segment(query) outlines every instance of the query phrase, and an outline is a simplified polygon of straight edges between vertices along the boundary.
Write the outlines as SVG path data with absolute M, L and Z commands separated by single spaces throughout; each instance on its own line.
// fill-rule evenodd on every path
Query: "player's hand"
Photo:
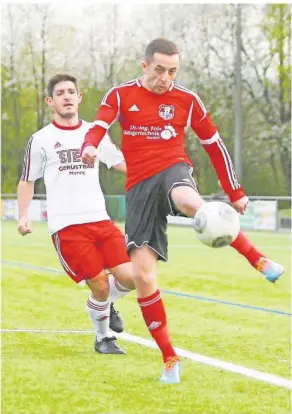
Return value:
M 18 226 L 17 228 L 19 233 L 23 236 L 25 236 L 27 234 L 32 233 L 31 223 L 28 221 L 27 217 L 21 217 L 18 222 Z
M 245 196 L 232 203 L 233 206 L 235 210 L 239 213 L 243 215 L 245 213 L 249 200 L 247 196 Z
M 82 154 L 82 161 L 90 165 L 94 165 L 96 161 L 97 155 L 97 149 L 93 146 L 86 146 L 83 151 Z

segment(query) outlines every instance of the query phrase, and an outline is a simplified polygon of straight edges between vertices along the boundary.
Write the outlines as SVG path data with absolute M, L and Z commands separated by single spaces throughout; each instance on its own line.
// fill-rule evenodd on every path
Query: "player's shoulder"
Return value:
M 82 121 L 81 127 L 82 131 L 83 129 L 88 130 L 91 128 L 93 128 L 95 124 L 93 123 L 95 122 L 92 122 L 86 121 L 82 119 L 81 121 Z
M 47 136 L 51 134 L 54 128 L 52 123 L 50 123 L 45 126 L 32 134 L 30 139 L 32 140 L 32 138 L 35 142 L 37 141 L 41 141 L 47 138 Z
M 81 120 L 81 125 L 79 129 L 78 127 L 79 135 L 80 135 L 84 136 L 88 131 L 96 125 L 96 122 L 94 121 L 86 121 L 82 119 Z
M 111 90 L 119 90 L 124 89 L 128 90 L 130 88 L 137 88 L 141 87 L 141 85 L 138 77 L 134 79 L 130 80 L 126 82 L 124 82 L 113 87 Z
M 186 87 L 182 84 L 174 81 L 172 90 L 175 92 L 180 94 L 183 95 L 191 97 L 198 99 L 196 100 L 200 99 L 199 95 L 194 91 Z

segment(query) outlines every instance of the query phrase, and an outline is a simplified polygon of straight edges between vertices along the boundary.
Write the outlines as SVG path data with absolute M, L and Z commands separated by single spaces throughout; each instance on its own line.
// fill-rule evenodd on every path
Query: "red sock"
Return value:
M 257 263 L 260 258 L 261 257 L 265 257 L 265 255 L 258 251 L 251 241 L 247 237 L 241 229 L 236 239 L 231 244 L 231 246 L 235 249 L 241 254 L 246 257 L 246 259 L 250 262 L 253 267 L 256 267 Z
M 149 296 L 144 298 L 138 298 L 138 302 L 140 306 L 144 320 L 148 328 L 150 333 L 162 352 L 164 362 L 166 362 L 176 355 L 176 353 L 172 346 L 167 327 L 167 320 L 164 305 L 161 299 L 159 290 Z

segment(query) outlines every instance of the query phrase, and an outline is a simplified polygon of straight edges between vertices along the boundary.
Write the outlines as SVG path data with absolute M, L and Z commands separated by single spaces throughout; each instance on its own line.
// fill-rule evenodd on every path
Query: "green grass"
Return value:
M 161 358 L 158 351 L 120 340 L 122 347 L 127 350 L 127 356 L 106 356 L 93 353 L 93 334 L 19 333 L 2 333 L 2 412 L 6 414 L 64 414 L 129 413 L 270 414 L 290 413 L 290 394 L 288 390 L 246 377 L 184 359 L 181 385 L 165 386 L 158 383 L 161 367 Z M 286 378 L 290 378 L 290 317 L 282 315 L 163 294 L 174 346 Z M 217 299 L 290 312 L 290 238 L 288 234 L 250 232 L 250 237 L 271 258 L 284 264 L 287 269 L 285 276 L 275 285 L 269 284 L 243 258 L 230 248 L 214 250 L 201 245 L 196 239 L 192 228 L 169 227 L 169 263 L 159 265 L 159 286 L 163 289 L 210 297 Z M 76 286 L 68 277 L 4 264 L 2 268 L 2 329 L 23 329 L 73 330 L 92 329 L 84 308 L 88 290 Z M 2 229 L 2 260 L 18 262 L 48 268 L 61 269 L 45 225 L 41 223 L 35 224 L 33 233 L 25 237 L 18 236 L 14 222 L 4 222 Z M 150 337 L 145 327 L 133 293 L 116 304 L 126 320 L 126 332 L 146 338 Z

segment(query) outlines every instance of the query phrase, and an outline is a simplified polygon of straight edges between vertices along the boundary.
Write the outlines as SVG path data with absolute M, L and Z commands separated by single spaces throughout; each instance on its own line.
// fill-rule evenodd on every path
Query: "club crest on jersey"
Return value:
M 174 111 L 175 109 L 173 105 L 165 105 L 163 104 L 159 106 L 159 115 L 162 119 L 166 120 L 170 120 L 174 118 Z

